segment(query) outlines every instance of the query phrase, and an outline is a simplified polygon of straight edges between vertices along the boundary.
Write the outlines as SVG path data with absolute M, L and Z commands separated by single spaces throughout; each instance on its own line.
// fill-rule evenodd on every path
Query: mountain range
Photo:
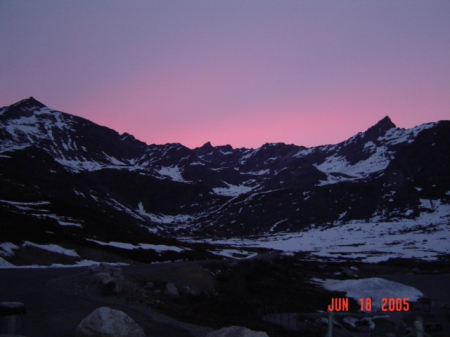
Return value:
M 147 258 L 151 260 L 158 256 L 195 250 L 191 244 L 176 241 L 185 237 L 205 239 L 217 238 L 258 237 L 280 233 L 293 233 L 357 222 L 370 223 L 420 219 L 422 215 L 440 212 L 450 204 L 450 121 L 445 120 L 405 129 L 398 128 L 387 116 L 371 127 L 338 144 L 308 147 L 279 143 L 267 143 L 256 149 L 213 145 L 209 142 L 198 148 L 190 149 L 180 144 L 148 145 L 126 133 L 122 134 L 79 117 L 51 109 L 32 97 L 0 109 L 0 197 L 1 237 L 3 257 L 12 261 L 11 249 L 33 242 L 34 246 L 49 244 L 75 245 L 87 250 L 100 247 L 119 248 L 105 245 L 109 242 L 123 242 L 142 252 L 145 244 L 156 247 Z M 450 214 L 446 211 L 443 220 L 448 222 Z

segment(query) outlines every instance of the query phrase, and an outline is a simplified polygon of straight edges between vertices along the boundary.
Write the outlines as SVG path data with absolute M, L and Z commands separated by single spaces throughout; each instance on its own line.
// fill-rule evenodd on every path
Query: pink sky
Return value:
M 446 0 L 422 1 L 400 0 L 249 0 L 97 1 L 18 0 L 0 2 L 0 107 L 31 96 L 52 108 L 83 117 L 121 132 L 127 132 L 150 144 L 177 142 L 192 148 L 209 141 L 214 145 L 230 144 L 234 147 L 258 147 L 267 142 L 282 142 L 308 146 L 336 143 L 368 128 L 388 114 L 398 127 L 409 128 L 419 124 L 450 118 L 450 2 Z

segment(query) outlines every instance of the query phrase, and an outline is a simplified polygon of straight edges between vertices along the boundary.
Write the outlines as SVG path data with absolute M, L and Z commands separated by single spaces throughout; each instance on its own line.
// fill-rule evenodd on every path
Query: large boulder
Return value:
M 168 296 L 174 298 L 178 298 L 179 296 L 179 292 L 177 287 L 172 283 L 168 283 L 165 288 L 164 293 Z
M 108 307 L 102 307 L 95 310 L 80 322 L 76 329 L 76 337 L 146 337 L 141 327 L 131 318 L 121 311 L 115 310 Z
M 270 337 L 264 332 L 259 332 L 250 330 L 244 327 L 233 326 L 231 327 L 223 328 L 219 330 L 215 331 L 209 333 L 206 337 Z

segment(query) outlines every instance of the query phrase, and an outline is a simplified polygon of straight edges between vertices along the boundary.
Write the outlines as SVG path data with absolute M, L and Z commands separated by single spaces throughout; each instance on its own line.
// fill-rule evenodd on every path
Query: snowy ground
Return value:
M 301 252 L 307 252 L 313 260 L 334 260 L 354 259 L 364 262 L 374 263 L 397 257 L 408 258 L 419 258 L 423 260 L 434 260 L 442 254 L 450 254 L 450 205 L 443 204 L 438 201 L 423 200 L 422 205 L 425 210 L 417 219 L 399 219 L 398 221 L 384 222 L 375 217 L 368 222 L 353 222 L 341 224 L 337 223 L 326 227 L 311 226 L 307 231 L 296 233 L 272 233 L 252 238 L 237 238 L 217 240 L 200 238 L 200 239 L 185 237 L 180 240 L 190 242 L 204 242 L 216 245 L 216 249 L 211 252 L 217 255 L 235 258 L 247 258 L 255 255 L 254 249 L 248 248 L 265 248 L 278 250 L 286 253 Z M 169 251 L 180 252 L 187 249 L 183 247 L 143 244 L 134 245 L 123 242 L 103 242 L 92 240 L 101 245 L 113 246 L 123 249 L 136 249 L 153 250 L 159 252 Z M 13 266 L 3 258 L 11 257 L 19 247 L 9 242 L 0 243 L 0 268 L 7 268 Z M 73 257 L 78 257 L 76 251 L 64 248 L 53 244 L 39 245 L 26 241 L 22 246 L 33 246 L 56 253 Z M 18 205 L 22 207 L 36 207 L 30 203 Z M 92 264 L 96 261 L 78 261 L 78 263 Z
M 334 225 L 327 228 L 319 227 L 313 227 L 306 232 L 296 233 L 285 233 L 273 234 L 255 238 L 238 238 L 219 240 L 200 240 L 215 244 L 221 244 L 243 250 L 250 247 L 270 248 L 287 252 L 310 252 L 312 257 L 317 258 L 358 259 L 365 262 L 374 263 L 397 257 L 410 258 L 419 258 L 425 260 L 434 260 L 441 254 L 450 254 L 450 225 L 449 221 L 450 205 L 442 205 L 433 213 L 423 213 L 419 219 L 405 219 L 394 222 L 356 222 Z M 184 241 L 196 241 L 191 238 L 185 238 Z
M 327 290 L 346 292 L 346 296 L 354 299 L 359 303 L 360 299 L 364 299 L 371 298 L 372 311 L 380 310 L 383 303 L 383 299 L 398 299 L 396 298 L 406 299 L 409 303 L 417 301 L 421 297 L 423 297 L 423 293 L 416 288 L 392 281 L 376 277 L 372 278 L 349 280 L 335 280 L 331 279 L 323 280 L 313 279 Z

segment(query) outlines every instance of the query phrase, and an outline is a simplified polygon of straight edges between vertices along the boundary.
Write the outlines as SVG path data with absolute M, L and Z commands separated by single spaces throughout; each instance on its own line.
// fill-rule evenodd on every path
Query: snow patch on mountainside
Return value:
M 395 145 L 400 144 L 405 142 L 409 143 L 413 142 L 414 139 L 419 133 L 436 125 L 436 123 L 427 123 L 408 129 L 403 129 L 393 128 L 387 131 L 385 135 L 381 137 L 378 137 L 378 141 L 386 143 L 390 145 Z
M 9 132 L 16 142 L 32 144 L 38 138 L 43 138 L 54 141 L 53 134 L 53 129 L 58 128 L 61 130 L 72 130 L 70 116 L 64 118 L 61 112 L 58 112 L 45 107 L 33 112 L 33 115 L 29 116 L 23 116 L 19 118 L 9 119 L 4 123 L 5 130 Z M 49 115 L 47 119 L 45 115 Z
M 35 247 L 52 252 L 68 256 L 76 257 L 80 257 L 79 256 L 75 251 L 76 250 L 67 249 L 55 244 L 45 244 L 47 245 L 38 244 L 27 241 L 26 240 L 22 246 L 22 247 L 31 246 Z
M 322 181 L 322 185 L 339 182 L 337 181 L 350 180 L 356 178 L 364 178 L 371 174 L 385 169 L 388 165 L 391 159 L 391 153 L 384 147 L 377 147 L 375 153 L 365 160 L 362 160 L 353 165 L 348 162 L 345 158 L 346 157 L 333 155 L 328 157 L 321 165 L 315 165 L 316 168 L 323 172 L 328 174 L 328 178 L 326 181 Z M 341 173 L 350 176 L 348 178 L 332 176 L 330 173 Z
M 185 182 L 187 181 L 183 178 L 181 170 L 178 166 L 172 166 L 168 167 L 162 167 L 158 170 L 156 170 L 159 174 L 165 176 L 169 177 L 173 180 L 179 182 Z
M 256 175 L 258 176 L 270 174 L 270 169 L 265 169 L 257 171 L 244 172 L 247 174 Z
M 223 182 L 228 186 L 226 187 L 221 187 L 213 188 L 214 193 L 218 195 L 228 196 L 233 197 L 235 197 L 242 194 L 248 193 L 252 191 L 253 187 L 242 185 L 234 185 Z
M 316 151 L 317 148 L 316 147 L 313 147 L 309 148 L 303 148 L 299 150 L 298 151 L 297 153 L 292 156 L 295 158 L 301 158 L 305 156 L 309 155 L 315 151 Z
M 352 164 L 342 155 L 333 154 L 327 157 L 323 163 L 313 165 L 318 169 L 328 175 L 327 180 L 322 181 L 320 185 L 326 185 L 348 180 L 359 179 L 364 178 L 372 174 L 383 170 L 387 167 L 394 156 L 395 151 L 391 150 L 391 147 L 403 143 L 412 143 L 419 133 L 436 125 L 436 123 L 428 123 L 409 129 L 390 128 L 383 136 L 378 137 L 377 141 L 378 145 L 371 141 L 367 141 L 364 145 L 363 152 L 371 154 L 368 158 Z M 343 144 L 322 146 L 312 148 L 299 150 L 293 157 L 298 158 L 304 157 L 316 151 L 324 151 L 328 153 L 337 153 L 338 148 Z M 350 144 L 360 138 L 359 134 L 345 141 L 344 145 Z M 348 177 L 343 176 L 331 175 L 334 173 L 344 174 Z
M 0 255 L 3 256 L 13 256 L 14 254 L 13 250 L 20 248 L 18 246 L 10 242 L 3 242 L 5 243 L 0 243 Z

